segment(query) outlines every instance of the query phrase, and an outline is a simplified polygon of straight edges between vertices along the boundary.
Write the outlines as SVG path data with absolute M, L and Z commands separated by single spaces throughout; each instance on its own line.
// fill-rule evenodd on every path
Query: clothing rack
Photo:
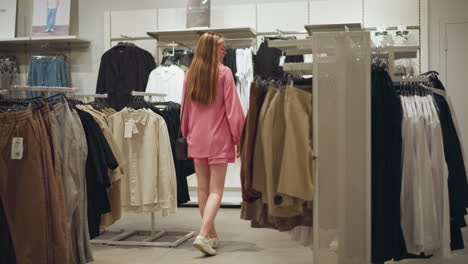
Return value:
M 395 76 L 395 60 L 402 59 L 413 59 L 418 58 L 418 53 L 421 49 L 417 46 L 404 46 L 400 47 L 396 46 L 390 46 L 386 47 L 380 47 L 372 49 L 372 57 L 380 57 L 384 54 L 387 58 L 388 62 L 388 72 L 391 77 L 393 81 L 401 78 Z
M 108 98 L 108 94 L 75 94 L 70 97 L 72 97 L 76 99 L 81 99 L 85 101 L 86 102 L 88 102 L 88 98 L 89 99 L 104 98 L 102 99 Z
M 284 63 L 283 66 L 283 70 L 286 72 L 291 73 L 295 75 L 311 75 L 311 74 L 313 70 L 313 63 Z
M 57 87 L 37 86 L 29 86 L 15 85 L 11 85 L 10 87 L 11 91 L 31 91 L 41 92 L 45 93 L 45 97 L 49 97 L 51 92 L 64 93 L 73 93 L 71 94 L 78 92 L 79 88 L 67 87 Z
M 159 98 L 163 98 L 167 96 L 167 94 L 163 93 L 152 93 L 142 92 L 132 91 L 132 96 L 136 97 L 139 96 L 144 96 L 148 97 L 149 101 L 153 101 L 152 100 L 154 97 Z
M 174 248 L 189 240 L 197 234 L 195 231 L 187 232 L 176 231 L 156 230 L 155 212 L 150 212 L 151 222 L 151 231 L 132 230 L 130 231 L 121 230 L 120 232 L 109 232 L 105 231 L 98 238 L 91 240 L 91 244 L 100 244 L 122 246 L 137 246 L 160 247 L 165 247 Z M 131 96 L 148 96 L 149 98 L 156 97 L 162 98 L 166 97 L 166 94 L 160 93 L 150 93 L 133 91 Z M 179 238 L 173 242 L 159 242 L 155 241 L 165 236 L 171 236 Z M 144 237 L 141 241 L 126 241 L 125 239 L 133 236 Z M 110 237 L 107 233 L 112 234 Z M 105 238 L 100 238 L 101 237 L 107 237 Z
M 425 76 L 410 76 L 408 77 L 396 77 L 392 78 L 394 82 L 407 83 L 413 83 L 430 82 L 429 77 Z
M 75 98 L 108 98 L 108 94 L 76 94 L 72 96 Z

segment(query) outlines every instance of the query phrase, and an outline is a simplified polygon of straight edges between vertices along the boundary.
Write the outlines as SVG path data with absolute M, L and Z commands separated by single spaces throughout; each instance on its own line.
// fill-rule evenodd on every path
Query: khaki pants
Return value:
M 47 106 L 33 113 L 29 111 L 10 113 L 0 113 L 0 198 L 16 256 L 17 263 L 31 264 L 70 263 L 68 241 L 68 234 L 66 230 L 66 221 L 63 194 L 63 190 L 53 136 L 50 124 L 50 112 Z M 13 137 L 23 137 L 23 156 L 21 160 L 11 160 L 12 141 Z M 0 244 L 0 255 L 7 254 L 5 246 L 9 244 L 2 240 Z M 0 230 L 4 230 L 6 226 L 1 226 Z M 4 238 L 3 234 L 0 239 Z
M 45 157 L 51 157 L 50 159 L 46 159 L 47 165 L 50 169 L 46 179 L 49 183 L 48 188 L 50 215 L 51 224 L 53 228 L 51 233 L 52 237 L 51 246 L 52 246 L 54 263 L 71 263 L 69 239 L 70 235 L 69 231 L 67 229 L 67 221 L 65 205 L 65 198 L 64 194 L 61 168 L 58 156 L 56 139 L 51 120 L 51 112 L 49 106 L 45 105 L 39 111 L 39 117 L 37 120 L 42 123 L 45 134 L 46 141 L 43 141 L 44 149 L 46 153 Z

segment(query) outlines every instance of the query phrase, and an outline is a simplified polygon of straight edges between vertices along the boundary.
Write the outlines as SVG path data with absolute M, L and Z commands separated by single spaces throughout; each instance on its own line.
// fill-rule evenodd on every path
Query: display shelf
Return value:
M 395 55 L 395 59 L 409 59 L 416 58 L 418 57 L 418 53 L 420 49 L 419 46 L 394 46 L 393 49 Z
M 295 39 L 291 40 L 274 40 L 268 41 L 268 46 L 271 47 L 277 48 L 282 50 L 288 55 L 294 55 L 313 54 L 312 45 L 312 39 L 306 39 L 298 40 Z
M 362 25 L 359 23 L 349 23 L 345 24 L 331 24 L 311 25 L 305 25 L 305 29 L 306 29 L 310 36 L 314 33 L 319 32 L 325 32 L 346 31 L 362 31 Z
M 390 46 L 386 47 L 376 48 L 373 49 L 373 53 L 385 53 L 394 54 L 394 58 L 395 60 L 400 59 L 413 59 L 418 57 L 418 53 L 420 49 L 419 46 Z
M 299 75 L 311 75 L 311 74 L 313 71 L 313 63 L 284 63 L 283 65 L 283 69 L 286 73 L 287 72 Z
M 23 44 L 25 42 L 30 40 L 30 38 L 28 37 L 19 37 L 17 38 L 0 38 L 0 45 L 5 44 Z
M 22 37 L 7 39 L 0 39 L 0 49 L 4 49 L 8 50 L 18 48 L 24 48 L 25 46 L 36 47 L 36 46 L 43 47 L 49 47 L 58 48 L 62 47 L 69 48 L 89 47 L 90 41 L 80 38 L 76 36 L 65 36 L 63 37 Z
M 200 36 L 206 32 L 215 32 L 223 35 L 227 39 L 256 38 L 256 30 L 249 27 L 244 28 L 207 28 L 187 29 L 171 30 L 155 31 L 147 32 L 147 34 L 158 41 L 169 42 L 175 41 L 179 42 L 196 41 Z
M 407 26 L 406 29 L 409 30 L 420 30 L 420 26 Z M 377 31 L 377 27 L 366 27 L 365 30 L 370 31 Z M 396 26 L 392 26 L 390 27 L 386 27 L 385 31 L 386 30 L 398 30 L 398 27 Z
M 376 57 L 384 55 L 388 61 L 388 72 L 394 81 L 396 77 L 395 74 L 395 60 L 402 59 L 414 59 L 418 58 L 418 54 L 421 49 L 417 46 L 388 46 L 386 47 L 372 48 L 372 57 Z

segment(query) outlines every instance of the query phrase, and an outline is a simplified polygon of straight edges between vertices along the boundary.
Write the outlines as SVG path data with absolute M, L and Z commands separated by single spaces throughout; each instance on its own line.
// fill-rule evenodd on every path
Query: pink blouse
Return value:
M 186 90 L 186 86 L 184 81 L 184 88 L 182 104 L 183 106 L 183 113 L 181 127 L 183 136 L 187 136 L 188 148 L 188 156 L 191 158 L 235 158 L 235 145 L 239 144 L 239 140 L 245 119 L 231 70 L 227 67 L 221 64 L 219 68 L 219 72 L 217 84 L 217 95 L 216 102 L 211 105 L 204 105 L 194 102 L 187 98 L 184 105 Z

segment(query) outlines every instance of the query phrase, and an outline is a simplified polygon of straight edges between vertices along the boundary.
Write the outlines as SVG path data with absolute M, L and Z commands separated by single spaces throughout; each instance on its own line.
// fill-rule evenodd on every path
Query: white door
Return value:
M 441 72 L 444 76 L 446 88 L 453 103 L 453 106 L 459 129 L 459 135 L 461 139 L 465 156 L 465 166 L 468 168 L 468 139 L 468 108 L 467 104 L 468 94 L 468 18 L 445 22 L 442 28 L 445 32 L 445 50 L 441 51 L 445 54 L 445 72 Z

